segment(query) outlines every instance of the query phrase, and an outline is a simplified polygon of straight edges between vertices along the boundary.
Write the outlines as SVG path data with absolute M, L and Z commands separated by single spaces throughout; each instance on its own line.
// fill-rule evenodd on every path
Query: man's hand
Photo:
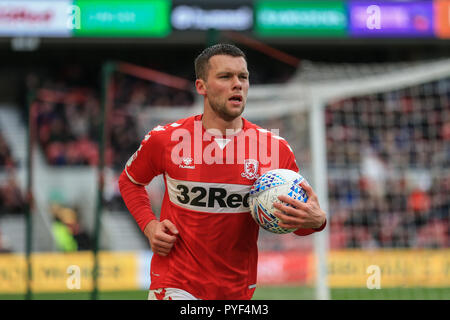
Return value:
M 284 204 L 274 202 L 274 207 L 282 212 L 276 212 L 273 214 L 281 220 L 279 224 L 280 227 L 292 229 L 295 228 L 320 228 L 326 220 L 326 215 L 324 211 L 322 211 L 319 205 L 317 196 L 311 187 L 304 181 L 301 183 L 301 187 L 305 190 L 308 196 L 307 202 L 302 202 L 285 195 L 278 196 L 278 199 L 295 207 L 287 206 Z
M 163 256 L 167 256 L 172 248 L 177 239 L 178 231 L 174 224 L 169 220 L 167 219 L 160 222 L 157 220 L 153 220 L 149 223 L 147 225 L 144 230 L 144 234 L 146 235 L 149 240 L 152 251 L 157 254 Z

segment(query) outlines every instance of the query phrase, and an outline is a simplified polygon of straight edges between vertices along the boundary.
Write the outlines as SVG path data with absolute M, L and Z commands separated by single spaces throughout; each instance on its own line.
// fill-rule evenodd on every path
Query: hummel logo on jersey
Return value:
M 190 157 L 185 157 L 184 159 L 183 157 L 182 164 L 179 165 L 180 168 L 193 169 L 195 169 L 195 165 L 191 165 L 193 164 L 193 159 Z

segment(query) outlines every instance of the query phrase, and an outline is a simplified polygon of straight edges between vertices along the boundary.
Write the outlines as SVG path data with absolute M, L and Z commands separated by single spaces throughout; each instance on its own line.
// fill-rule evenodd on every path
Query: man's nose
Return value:
M 238 76 L 234 76 L 236 77 L 233 77 L 233 89 L 242 89 L 242 83 Z

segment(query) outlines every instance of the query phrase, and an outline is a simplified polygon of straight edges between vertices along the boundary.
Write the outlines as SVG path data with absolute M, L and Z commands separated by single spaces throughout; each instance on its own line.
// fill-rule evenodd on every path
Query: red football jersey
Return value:
M 151 266 L 151 289 L 166 288 L 180 288 L 201 299 L 251 299 L 256 286 L 257 272 L 257 243 L 259 227 L 251 216 L 248 201 L 249 191 L 255 180 L 266 171 L 278 168 L 284 168 L 299 172 L 292 150 L 284 139 L 243 119 L 243 129 L 235 134 L 224 136 L 211 134 L 203 128 L 201 120 L 202 115 L 197 115 L 163 126 L 156 127 L 146 135 L 139 149 L 129 160 L 124 171 L 130 180 L 136 185 L 147 185 L 157 175 L 164 174 L 165 192 L 159 220 L 169 219 L 175 225 L 179 232 L 178 238 L 168 256 L 153 255 Z M 144 217 L 139 217 L 139 212 L 132 213 L 142 230 L 152 218 L 147 210 Z M 305 235 L 315 232 L 311 229 L 298 230 L 297 235 Z

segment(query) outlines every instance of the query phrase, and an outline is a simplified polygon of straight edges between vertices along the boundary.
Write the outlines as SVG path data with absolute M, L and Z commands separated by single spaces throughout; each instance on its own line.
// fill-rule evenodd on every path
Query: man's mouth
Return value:
M 242 95 L 234 95 L 230 97 L 229 100 L 230 101 L 234 104 L 240 104 L 243 100 L 243 99 Z

